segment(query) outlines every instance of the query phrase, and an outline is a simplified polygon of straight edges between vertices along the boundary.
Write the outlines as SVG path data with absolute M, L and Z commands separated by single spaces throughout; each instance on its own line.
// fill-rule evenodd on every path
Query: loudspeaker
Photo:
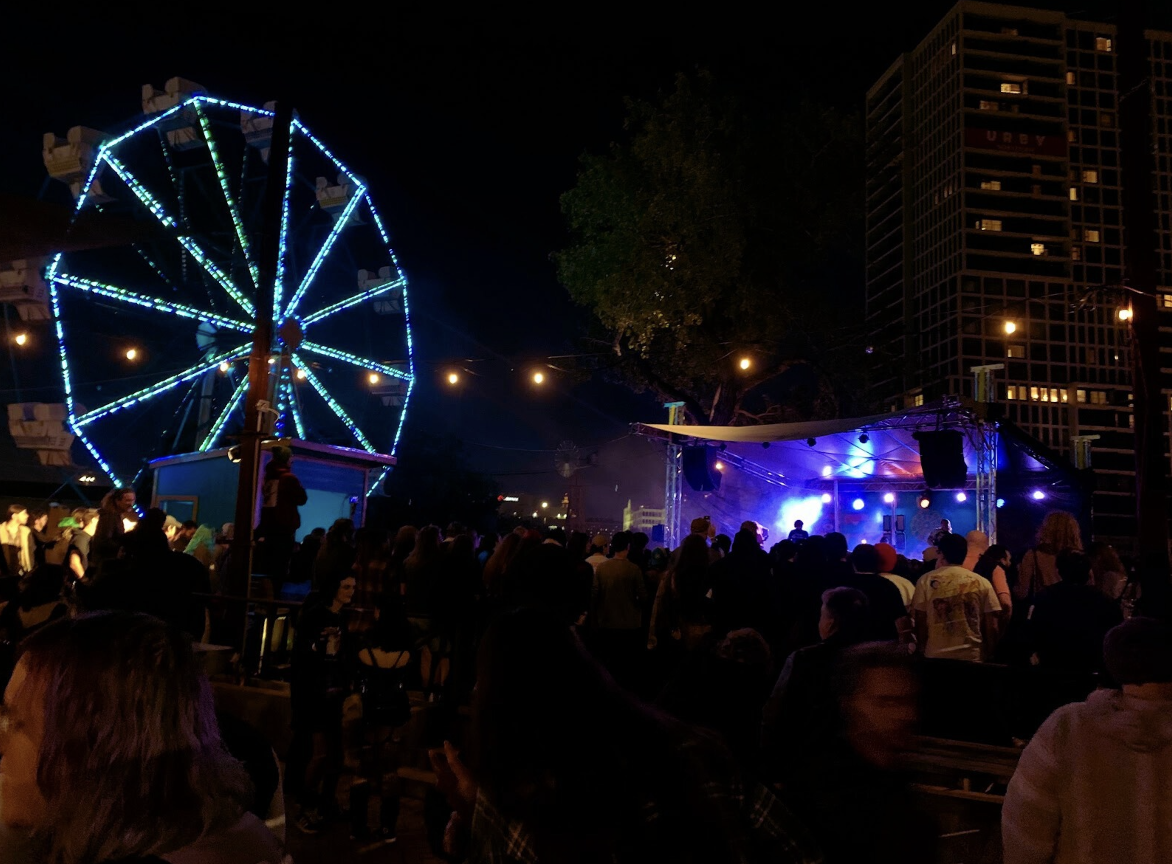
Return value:
M 694 491 L 701 492 L 708 492 L 715 491 L 720 487 L 721 479 L 721 473 L 714 467 L 717 460 L 717 452 L 707 445 L 683 447 L 682 456 L 682 468 L 685 480 Z
M 966 486 L 967 468 L 964 458 L 963 435 L 958 430 L 917 431 L 913 436 L 919 444 L 922 471 L 926 486 L 931 489 L 962 489 Z

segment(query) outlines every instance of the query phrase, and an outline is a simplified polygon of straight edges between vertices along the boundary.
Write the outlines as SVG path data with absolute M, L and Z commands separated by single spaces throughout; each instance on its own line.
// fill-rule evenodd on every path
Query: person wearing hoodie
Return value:
M 262 508 L 257 532 L 259 564 L 257 570 L 272 578 L 277 593 L 288 575 L 289 563 L 294 551 L 296 530 L 300 527 L 299 507 L 308 502 L 307 494 L 298 477 L 291 470 L 292 451 L 287 447 L 279 445 L 272 448 L 270 460 L 265 468 L 262 489 Z
M 1051 715 L 1025 749 L 1008 789 L 1002 812 L 1003 864 L 1067 864 L 1114 861 L 1141 864 L 1172 861 L 1172 749 L 1172 625 L 1152 618 L 1135 617 L 1111 629 L 1104 640 L 1104 657 L 1109 674 L 1121 685 L 1119 690 L 1097 690 L 1084 702 L 1064 706 Z

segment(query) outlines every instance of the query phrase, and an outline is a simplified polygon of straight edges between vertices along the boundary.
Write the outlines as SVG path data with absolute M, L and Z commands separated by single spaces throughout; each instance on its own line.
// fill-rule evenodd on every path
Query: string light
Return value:
M 146 308 L 212 324 L 221 327 L 246 333 L 250 333 L 252 329 L 251 325 L 213 313 L 206 312 L 180 304 L 154 298 L 111 285 L 66 274 L 51 276 L 52 280 L 60 285 Z
M 288 150 L 286 158 L 286 169 L 285 188 L 282 206 L 282 214 L 276 277 L 274 284 L 274 298 L 273 313 L 274 319 L 278 320 L 283 317 L 280 313 L 282 306 L 287 257 L 287 243 L 289 231 L 290 201 L 292 195 L 294 162 L 293 153 L 293 130 L 290 126 L 288 141 Z
M 227 374 L 231 368 L 231 365 L 225 361 L 219 365 L 219 369 L 221 373 Z
M 137 360 L 138 352 L 136 348 L 130 347 L 125 352 L 125 356 L 127 360 L 132 361 Z
M 359 185 L 347 205 L 333 225 L 329 234 L 318 251 L 310 267 L 298 288 L 292 296 L 288 305 L 282 314 L 285 319 L 293 315 L 302 298 L 308 289 L 323 262 L 343 229 L 347 224 L 354 209 L 362 199 L 361 194 L 365 191 L 365 187 Z
M 361 368 L 381 373 L 393 378 L 409 382 L 413 379 L 410 374 L 392 366 L 363 358 L 345 351 L 322 345 L 309 341 L 305 341 L 299 346 L 301 350 L 349 363 Z
M 377 450 L 345 410 L 327 391 L 317 378 L 305 365 L 295 353 L 292 360 L 306 373 L 306 379 L 335 414 L 349 429 L 359 443 L 369 452 L 377 452 Z
M 304 370 L 299 368 L 296 372 L 296 378 L 299 380 L 305 380 L 306 374 Z
M 538 371 L 533 374 L 532 378 L 533 382 L 537 385 L 541 385 L 545 382 L 545 377 L 544 373 Z
M 1131 320 L 1133 314 L 1131 309 L 1126 307 L 1118 309 L 1117 315 L 1118 319 L 1125 322 Z
M 296 394 L 290 381 L 287 386 L 289 390 L 288 397 L 291 408 L 298 437 L 304 441 L 307 437 Z
M 750 358 L 746 357 L 742 357 L 739 362 L 739 368 L 743 371 L 747 371 L 751 367 L 752 363 Z
M 371 372 L 368 376 L 368 380 L 370 384 L 374 385 L 378 384 L 381 379 L 379 374 L 376 372 Z
M 25 346 L 28 341 L 28 334 L 24 332 L 20 332 L 15 335 L 14 340 L 15 344 L 19 346 Z
M 1017 331 L 1017 324 L 1013 321 L 1006 321 L 1003 326 L 1004 326 L 1004 331 L 1007 335 L 1011 335 Z
M 459 375 L 455 372 L 450 372 L 447 376 L 447 381 L 449 385 L 456 385 L 459 381 Z
M 219 416 L 198 448 L 200 452 L 205 452 L 214 447 L 216 442 L 226 426 L 230 418 L 243 399 L 248 387 L 248 377 L 243 377 L 231 396 L 227 405 Z
M 229 180 L 218 151 L 207 116 L 200 106 L 199 101 L 194 101 L 195 112 L 199 121 L 220 186 L 229 210 L 230 216 L 250 274 L 254 288 L 259 287 L 259 276 L 257 266 L 253 258 L 246 233 L 230 188 Z
M 354 295 L 324 308 L 300 320 L 302 328 L 307 327 L 331 315 L 357 305 L 365 301 L 404 287 L 406 283 L 404 279 L 400 278 L 379 285 Z
M 75 418 L 72 424 L 79 428 L 83 427 L 100 418 L 147 400 L 171 389 L 179 384 L 192 380 L 213 369 L 225 360 L 234 361 L 248 354 L 247 347 L 238 347 L 210 358 L 181 372 L 167 378 L 162 381 Z
M 346 176 L 351 183 L 359 186 L 363 185 L 356 176 L 317 138 L 301 122 L 298 118 L 294 117 L 292 127 L 309 139 L 328 158 L 334 163 L 335 167 Z

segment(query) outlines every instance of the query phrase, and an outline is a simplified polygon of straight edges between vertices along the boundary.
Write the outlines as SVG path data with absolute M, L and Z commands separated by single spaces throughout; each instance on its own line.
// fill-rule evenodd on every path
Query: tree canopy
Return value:
M 792 419 L 796 413 L 776 398 L 779 376 L 801 367 L 800 386 L 816 393 L 797 414 L 826 416 L 835 410 L 834 385 L 827 373 L 834 326 L 861 321 L 861 312 L 833 311 L 835 299 L 860 293 L 862 233 L 862 137 L 858 117 L 804 101 L 789 107 L 745 105 L 707 73 L 677 77 L 674 89 L 655 103 L 629 102 L 625 139 L 602 154 L 583 156 L 576 185 L 560 199 L 573 239 L 555 258 L 561 281 L 575 301 L 592 311 L 596 327 L 609 343 L 619 377 L 636 388 L 650 388 L 666 400 L 683 401 L 691 421 L 705 423 L 752 422 L 746 400 L 752 395 L 769 409 L 767 419 Z

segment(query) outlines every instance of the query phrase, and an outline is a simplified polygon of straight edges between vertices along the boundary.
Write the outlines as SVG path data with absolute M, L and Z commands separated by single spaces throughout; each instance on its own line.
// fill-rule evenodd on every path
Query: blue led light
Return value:
M 245 333 L 250 333 L 253 329 L 251 325 L 213 313 L 206 312 L 180 304 L 154 298 L 114 286 L 66 274 L 52 276 L 52 281 L 60 285 L 142 307 L 201 321 Z
M 267 109 L 248 106 L 237 102 L 217 98 L 204 94 L 198 94 L 193 96 L 184 104 L 188 104 L 194 102 L 202 102 L 213 105 L 234 109 L 256 115 L 271 117 L 275 117 L 275 112 Z
M 396 379 L 411 382 L 412 378 L 410 374 L 392 366 L 359 357 L 350 353 L 305 340 L 300 346 L 301 349 L 319 355 L 339 360 L 369 371 L 375 371 Z
M 208 358 L 200 363 L 144 389 L 135 392 L 91 411 L 74 419 L 73 423 L 78 428 L 83 427 L 100 418 L 132 406 L 165 392 L 180 384 L 191 380 L 219 366 L 221 362 L 238 360 L 249 355 L 249 350 L 247 346 L 235 348 Z
M 176 239 L 196 260 L 212 278 L 224 288 L 233 299 L 237 301 L 250 317 L 255 315 L 255 307 L 239 290 L 228 276 L 214 264 L 199 245 L 190 236 L 179 234 Z M 164 211 L 161 204 L 132 176 L 125 166 L 111 155 L 107 154 L 104 159 L 135 195 L 166 228 L 179 228 L 178 223 Z
M 113 469 L 106 461 L 101 454 L 84 433 L 72 422 L 70 424 L 72 430 L 75 435 L 83 444 L 98 464 L 109 480 L 114 487 L 118 487 L 123 485 L 119 480 Z
M 305 293 L 308 289 L 325 258 L 350 218 L 361 197 L 364 187 L 360 186 L 335 222 L 328 236 L 319 249 L 315 258 L 301 283 L 283 313 L 283 317 L 287 318 L 292 316 Z
M 405 279 L 400 278 L 379 285 L 332 304 L 302 319 L 301 324 L 303 328 L 307 327 L 336 313 L 360 304 L 365 301 L 382 295 L 398 288 L 405 289 L 406 283 Z
M 196 101 L 194 106 L 222 192 L 226 201 L 239 243 L 255 288 L 260 283 L 257 266 L 253 258 L 247 236 L 237 206 L 230 189 L 230 182 L 219 154 L 207 115 Z
M 290 201 L 293 185 L 293 172 L 294 166 L 292 129 L 290 129 L 288 151 L 286 159 L 286 173 L 285 188 L 282 206 L 282 214 L 277 265 L 277 272 L 274 287 L 273 319 L 279 323 L 281 314 L 287 258 L 287 244 L 289 229 Z
M 203 442 L 199 445 L 199 451 L 204 452 L 213 448 L 237 407 L 243 399 L 248 387 L 248 378 L 246 374 L 237 386 L 225 407 L 209 431 Z
M 339 171 L 343 173 L 350 181 L 350 182 L 359 186 L 363 185 L 353 173 L 315 136 L 303 125 L 299 119 L 295 117 L 293 120 L 293 128 L 304 135 L 328 158 L 332 161 Z
M 852 501 L 852 509 L 857 511 L 862 510 L 865 506 L 864 500 L 860 498 L 857 498 Z
M 165 111 L 153 116 L 127 132 L 103 144 L 99 150 L 99 153 L 111 151 L 114 147 L 138 133 L 157 124 L 161 121 L 175 114 L 186 107 L 194 100 L 190 99 L 185 102 L 176 105 Z M 87 180 L 86 189 L 90 184 Z
M 294 363 L 305 372 L 306 379 L 317 392 L 330 408 L 349 429 L 359 443 L 369 452 L 378 452 L 372 443 L 366 437 L 343 407 L 332 397 L 310 369 L 295 353 L 292 357 Z
M 299 439 L 306 440 L 307 438 L 306 431 L 300 410 L 300 406 L 297 396 L 291 381 L 289 384 L 289 400 L 296 430 Z

